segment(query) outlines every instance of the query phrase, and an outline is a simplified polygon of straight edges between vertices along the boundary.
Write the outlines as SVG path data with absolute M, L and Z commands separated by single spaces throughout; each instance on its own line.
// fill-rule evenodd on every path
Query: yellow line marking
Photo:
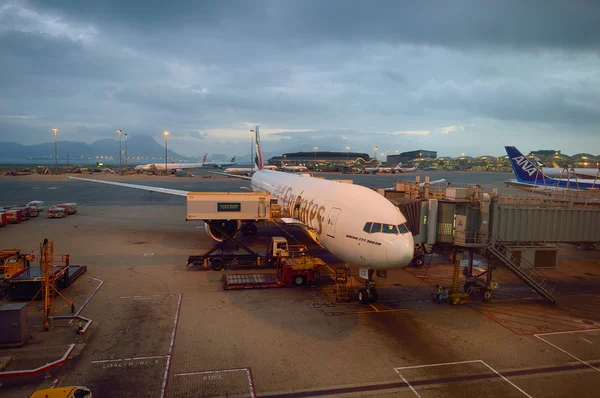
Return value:
M 371 309 L 372 308 L 377 312 L 379 312 L 379 310 L 372 304 L 370 304 Z
M 388 310 L 366 311 L 344 311 L 345 316 L 346 315 L 353 314 L 371 314 L 375 313 L 392 312 L 400 312 L 411 311 L 411 309 L 390 309 Z

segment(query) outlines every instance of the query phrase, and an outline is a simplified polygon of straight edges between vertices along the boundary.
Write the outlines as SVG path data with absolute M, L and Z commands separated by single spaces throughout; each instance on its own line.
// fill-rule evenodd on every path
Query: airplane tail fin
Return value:
M 258 124 L 255 128 L 256 151 L 256 153 L 258 158 L 258 162 L 257 169 L 262 171 L 263 167 L 263 159 L 260 140 L 259 131 L 259 127 Z
M 513 146 L 506 146 L 505 149 L 509 158 L 512 168 L 519 182 L 535 183 L 544 177 L 538 169 L 538 167 L 534 164 L 515 147 Z
M 201 164 L 204 165 L 206 161 L 207 155 L 207 154 L 206 152 L 203 156 Z
M 550 161 L 552 162 L 552 167 L 555 168 L 561 168 L 554 160 Z
M 234 155 L 230 161 L 231 162 L 235 162 L 236 156 Z

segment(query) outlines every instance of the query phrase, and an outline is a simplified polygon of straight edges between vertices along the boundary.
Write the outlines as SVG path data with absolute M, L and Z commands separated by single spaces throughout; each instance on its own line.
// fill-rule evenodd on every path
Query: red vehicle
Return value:
M 7 216 L 5 212 L 0 212 L 0 227 L 5 227 L 7 224 Z
M 65 214 L 69 215 L 77 213 L 77 204 L 75 203 L 62 203 L 57 205 L 53 207 L 57 207 L 62 208 L 65 210 Z
M 5 213 L 7 219 L 7 223 L 14 224 L 18 224 L 22 222 L 23 212 L 23 210 L 19 210 L 11 209 L 12 210 L 7 210 Z

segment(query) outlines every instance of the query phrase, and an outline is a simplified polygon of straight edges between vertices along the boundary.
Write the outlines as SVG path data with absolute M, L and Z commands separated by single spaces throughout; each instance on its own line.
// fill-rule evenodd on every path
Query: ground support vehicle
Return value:
M 234 274 L 227 274 L 223 275 L 222 280 L 224 290 L 259 289 L 268 288 L 289 287 L 314 284 L 320 276 L 317 267 L 324 265 L 324 262 L 320 259 L 308 256 L 287 258 L 279 257 L 277 260 L 276 272 L 266 273 Z

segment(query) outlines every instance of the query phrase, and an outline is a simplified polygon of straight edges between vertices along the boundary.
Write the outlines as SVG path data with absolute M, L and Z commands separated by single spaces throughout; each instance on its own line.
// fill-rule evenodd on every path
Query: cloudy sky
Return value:
M 31 144 L 53 141 L 52 127 L 59 128 L 60 139 L 89 142 L 116 136 L 117 128 L 133 134 L 150 134 L 162 142 L 162 130 L 170 130 L 169 148 L 188 156 L 208 153 L 249 153 L 249 128 L 259 123 L 265 150 L 320 149 L 372 151 L 373 145 L 390 150 L 436 149 L 440 156 L 503 154 L 503 145 L 516 145 L 523 151 L 557 148 L 568 154 L 583 152 L 600 154 L 600 1 L 519 1 L 499 0 L 479 1 L 229 0 L 168 1 L 160 0 L 34 1 L 0 0 L 0 140 Z

